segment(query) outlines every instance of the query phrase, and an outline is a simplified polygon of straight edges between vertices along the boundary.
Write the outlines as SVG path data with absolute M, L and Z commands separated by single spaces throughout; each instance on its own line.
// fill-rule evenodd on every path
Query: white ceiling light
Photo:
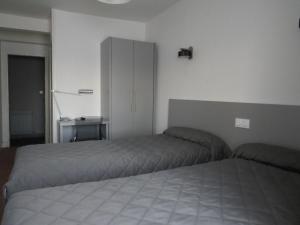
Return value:
M 129 2 L 132 0 L 97 0 L 100 2 L 108 4 L 124 4 Z

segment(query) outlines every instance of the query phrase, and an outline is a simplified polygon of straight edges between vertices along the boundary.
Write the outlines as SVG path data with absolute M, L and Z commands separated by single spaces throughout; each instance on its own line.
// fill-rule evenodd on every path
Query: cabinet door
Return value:
M 104 118 L 109 120 L 110 118 L 110 99 L 111 95 L 110 92 L 110 84 L 111 64 L 111 38 L 107 38 L 101 45 L 101 114 Z
M 134 44 L 134 104 L 134 131 L 135 135 L 149 135 L 153 134 L 153 126 L 154 92 L 154 44 L 150 43 L 140 42 L 135 41 Z
M 111 82 L 112 83 L 111 90 L 111 101 L 111 138 L 113 139 L 127 137 L 132 135 L 133 129 L 133 92 L 132 94 L 133 88 L 133 41 L 114 38 L 112 40 L 112 54 L 111 58 L 112 62 L 111 75 L 112 73 Z

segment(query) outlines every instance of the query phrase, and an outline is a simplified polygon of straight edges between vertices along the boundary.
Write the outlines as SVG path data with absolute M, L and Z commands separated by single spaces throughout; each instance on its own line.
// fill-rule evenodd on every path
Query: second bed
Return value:
M 2 225 L 276 225 L 300 225 L 300 169 L 299 164 L 300 156 L 299 152 L 273 146 L 257 145 L 247 145 L 242 147 L 235 153 L 235 158 L 198 165 L 190 166 L 130 177 L 113 179 L 97 182 L 85 183 L 33 190 L 20 192 L 12 195 L 6 206 Z

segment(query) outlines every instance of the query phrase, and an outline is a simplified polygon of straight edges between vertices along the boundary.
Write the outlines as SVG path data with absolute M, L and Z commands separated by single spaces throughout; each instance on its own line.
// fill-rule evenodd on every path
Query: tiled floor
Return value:
M 7 149 L 0 149 L 0 187 L 1 191 L 0 196 L 0 225 L 1 223 L 2 217 L 4 204 L 2 192 L 2 188 L 8 179 L 9 175 L 13 165 L 15 153 L 15 148 L 11 148 Z

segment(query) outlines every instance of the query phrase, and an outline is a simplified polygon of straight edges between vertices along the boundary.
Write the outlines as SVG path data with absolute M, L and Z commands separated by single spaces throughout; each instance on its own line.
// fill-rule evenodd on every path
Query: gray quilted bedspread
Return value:
M 2 225 L 168 225 L 300 225 L 300 174 L 283 170 L 252 161 L 248 161 L 241 159 L 228 159 L 209 163 L 163 171 L 155 173 L 90 183 L 86 183 L 50 188 L 25 191 L 14 194 L 9 200 L 6 206 Z
M 90 181 L 98 181 L 110 178 L 122 177 L 146 173 L 183 166 L 196 164 L 209 161 L 217 157 L 222 158 L 226 156 L 219 152 L 214 152 L 205 147 L 195 143 L 165 135 L 147 136 L 146 137 L 108 141 L 94 141 L 52 145 L 43 145 L 29 146 L 18 149 L 15 164 L 9 180 L 5 187 L 7 196 L 8 197 L 13 193 L 25 190 L 71 184 Z

